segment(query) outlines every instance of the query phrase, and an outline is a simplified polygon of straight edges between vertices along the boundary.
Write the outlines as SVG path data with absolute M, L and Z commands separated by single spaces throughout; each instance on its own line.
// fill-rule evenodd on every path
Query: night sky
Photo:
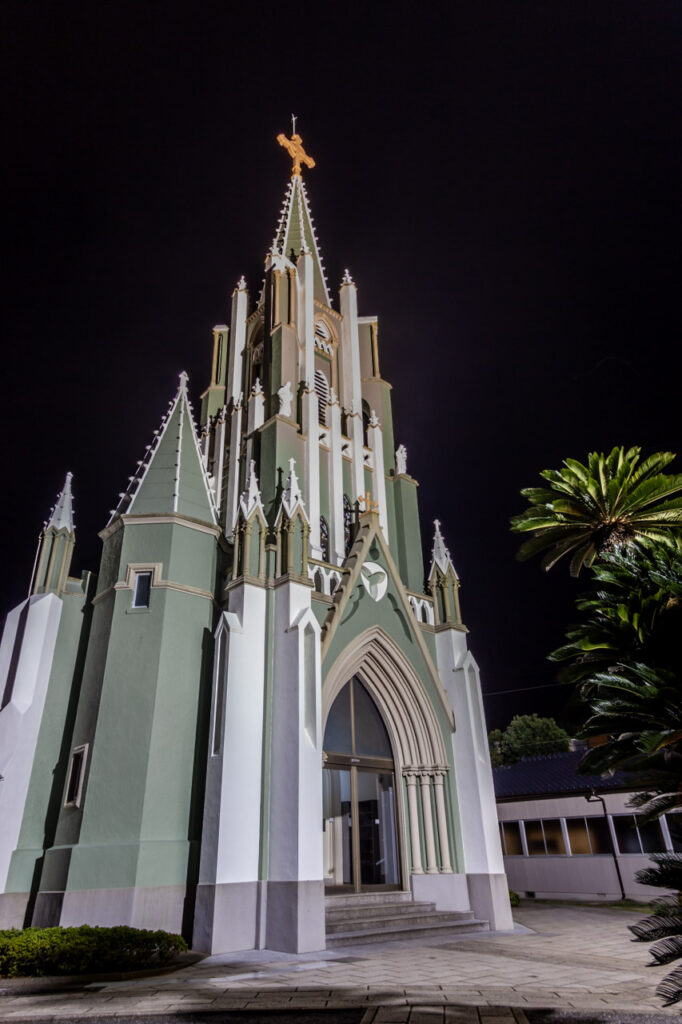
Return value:
M 486 692 L 523 691 L 485 699 L 489 726 L 504 726 L 518 710 L 560 714 L 566 697 L 545 654 L 561 642 L 576 590 L 565 566 L 543 575 L 537 563 L 517 564 L 507 518 L 525 506 L 517 491 L 536 482 L 538 470 L 618 444 L 639 444 L 647 451 L 680 448 L 679 284 L 682 12 L 679 0 L 452 0 L 448 3 L 287 4 L 4 0 L 0 8 L 3 238 L 3 613 L 24 597 L 38 534 L 68 468 L 73 471 L 77 523 L 76 572 L 99 565 L 100 531 L 172 397 L 180 369 L 188 370 L 195 404 L 209 377 L 213 324 L 226 321 L 230 293 L 242 272 L 256 296 L 289 174 L 289 159 L 274 139 L 296 112 L 304 144 L 318 165 L 305 176 L 333 295 L 347 266 L 358 286 L 360 314 L 379 314 L 381 372 L 393 385 L 396 440 L 408 446 L 408 471 L 419 480 L 424 542 L 430 549 L 431 519 L 439 516 L 462 582 L 462 606 Z

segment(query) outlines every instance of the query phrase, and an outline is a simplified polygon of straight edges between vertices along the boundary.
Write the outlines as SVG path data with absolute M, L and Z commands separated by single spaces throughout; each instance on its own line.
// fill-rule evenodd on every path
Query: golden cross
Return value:
M 358 501 L 364 503 L 365 506 L 363 514 L 370 513 L 378 513 L 379 511 L 378 503 L 372 500 L 370 492 L 368 490 L 363 497 L 363 495 L 358 496 Z
M 307 155 L 303 147 L 301 136 L 293 130 L 290 140 L 281 132 L 277 137 L 277 141 L 287 150 L 293 161 L 292 173 L 292 177 L 301 175 L 301 164 L 304 163 L 307 167 L 312 168 L 315 166 L 315 161 Z

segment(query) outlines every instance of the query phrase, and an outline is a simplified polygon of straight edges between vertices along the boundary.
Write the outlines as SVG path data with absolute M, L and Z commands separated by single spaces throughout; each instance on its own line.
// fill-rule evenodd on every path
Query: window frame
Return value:
M 88 759 L 89 743 L 85 743 L 77 746 L 72 749 L 67 776 L 64 801 L 64 807 L 80 807 L 82 798 L 85 773 Z M 80 767 L 75 792 L 70 800 L 69 797 L 72 787 L 72 783 L 76 759 L 80 755 L 79 763 Z

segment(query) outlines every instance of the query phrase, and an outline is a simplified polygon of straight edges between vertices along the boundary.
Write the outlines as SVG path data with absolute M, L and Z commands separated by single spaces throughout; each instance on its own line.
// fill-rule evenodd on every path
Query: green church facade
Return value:
M 346 271 L 335 305 L 331 300 L 300 168 L 289 183 L 260 292 L 252 298 L 242 277 L 232 296 L 229 324 L 214 327 L 211 372 L 196 427 L 185 374 L 161 424 L 100 536 L 104 545 L 98 575 L 68 576 L 75 541 L 70 474 L 42 535 L 29 598 L 9 614 L 0 650 L 0 815 L 0 927 L 34 924 L 122 924 L 182 931 L 199 950 L 224 951 L 261 947 L 298 951 L 323 949 L 329 939 L 330 908 L 366 901 L 429 902 L 443 915 L 473 915 L 494 929 L 511 928 L 479 681 L 459 606 L 459 581 L 437 522 L 430 567 L 423 564 L 416 481 L 408 474 L 404 446 L 395 447 L 390 386 L 380 375 L 378 318 L 358 315 L 357 288 Z

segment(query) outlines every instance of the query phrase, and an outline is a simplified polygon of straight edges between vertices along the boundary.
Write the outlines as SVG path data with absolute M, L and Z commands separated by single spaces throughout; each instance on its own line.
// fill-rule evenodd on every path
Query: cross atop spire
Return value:
M 315 167 L 315 161 L 305 151 L 300 134 L 296 133 L 295 128 L 295 122 L 296 118 L 292 114 L 292 135 L 289 140 L 282 132 L 277 137 L 277 141 L 286 149 L 293 161 L 292 172 L 292 178 L 301 175 L 301 165 L 302 163 L 311 168 Z

